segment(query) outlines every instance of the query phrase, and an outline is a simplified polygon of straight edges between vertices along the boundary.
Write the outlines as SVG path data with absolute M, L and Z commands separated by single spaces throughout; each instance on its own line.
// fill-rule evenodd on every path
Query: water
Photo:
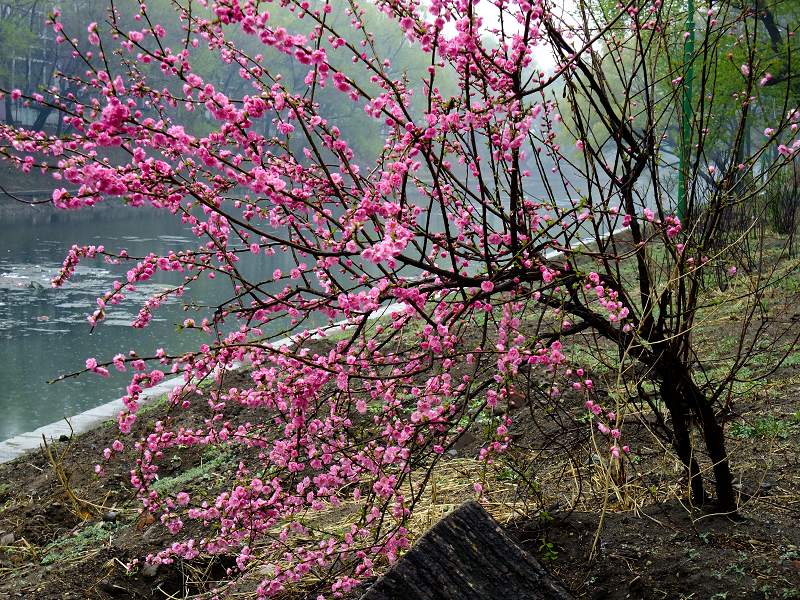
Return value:
M 106 320 L 92 332 L 86 318 L 95 307 L 95 299 L 109 289 L 110 284 L 124 274 L 130 266 L 105 264 L 102 260 L 87 260 L 79 266 L 72 281 L 62 288 L 54 289 L 49 285 L 72 244 L 104 244 L 108 250 L 126 249 L 133 256 L 154 252 L 159 253 L 194 246 L 190 232 L 181 228 L 175 217 L 154 211 L 121 208 L 117 209 L 71 213 L 23 213 L 0 217 L 0 441 L 94 407 L 123 395 L 128 376 L 113 371 L 107 380 L 91 373 L 51 384 L 46 381 L 83 369 L 87 357 L 109 360 L 114 354 L 134 349 L 140 356 L 151 355 L 160 346 L 173 353 L 194 349 L 209 337 L 192 330 L 179 331 L 177 326 L 189 316 L 199 321 L 202 314 L 184 310 L 184 305 L 194 301 L 207 305 L 223 299 L 231 285 L 221 280 L 198 282 L 182 299 L 169 302 L 156 311 L 153 321 L 148 328 L 135 330 L 129 326 L 142 303 L 149 294 L 181 281 L 181 274 L 160 274 L 138 287 L 121 306 L 112 307 Z M 273 257 L 251 257 L 243 266 L 248 276 L 267 280 L 276 267 L 286 268 L 286 257 L 280 255 Z

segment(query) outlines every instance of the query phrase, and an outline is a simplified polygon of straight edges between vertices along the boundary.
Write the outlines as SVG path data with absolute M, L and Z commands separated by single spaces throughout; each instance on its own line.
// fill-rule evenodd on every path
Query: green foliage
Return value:
M 308 69 L 301 67 L 294 58 L 265 45 L 256 37 L 244 33 L 238 24 L 223 27 L 227 40 L 246 64 L 255 66 L 255 57 L 261 55 L 271 71 L 283 75 L 279 83 L 289 90 L 319 104 L 321 116 L 335 122 L 354 151 L 361 157 L 378 157 L 383 147 L 382 123 L 366 116 L 360 105 L 331 85 L 310 87 L 305 82 Z M 42 42 L 43 25 L 36 20 L 36 29 L 32 30 L 28 23 L 35 3 L 31 0 L 0 0 L 0 84 L 6 85 L 12 57 L 25 55 L 31 45 L 41 43 L 56 57 L 57 69 L 70 75 L 83 68 L 79 61 L 71 60 L 68 48 L 55 45 L 52 41 Z M 385 68 L 391 77 L 402 74 L 416 84 L 420 77 L 427 78 L 428 58 L 419 48 L 411 45 L 397 26 L 371 4 L 363 5 L 365 28 L 375 36 L 368 42 L 375 46 L 379 54 L 390 59 L 391 65 Z M 249 82 L 238 75 L 239 65 L 234 62 L 221 69 L 217 48 L 211 50 L 201 42 L 196 48 L 189 47 L 193 72 L 233 99 L 255 93 Z M 102 35 L 108 4 L 105 0 L 68 0 L 61 3 L 64 33 L 83 44 L 87 22 L 97 21 Z M 162 44 L 173 47 L 183 47 L 186 33 L 176 24 L 179 9 L 189 4 L 184 0 L 151 0 L 146 3 L 148 16 L 153 23 L 164 23 L 168 27 Z M 124 73 L 131 69 L 142 71 L 153 87 L 169 89 L 178 97 L 182 97 L 182 79 L 164 76 L 156 64 L 147 65 L 122 55 L 112 70 Z M 309 34 L 315 24 L 309 19 L 301 21 L 287 7 L 274 2 L 269 5 L 270 24 L 275 27 L 284 27 L 292 33 Z M 377 91 L 370 79 L 371 71 L 352 69 L 349 51 L 329 52 L 329 61 L 334 70 L 344 70 L 362 88 L 372 93 Z M 181 125 L 193 135 L 207 135 L 217 126 L 213 117 L 204 110 L 188 111 L 180 110 Z M 141 29 L 145 24 L 133 20 L 139 2 L 124 0 L 116 6 L 122 29 Z M 325 18 L 331 27 L 346 29 L 352 17 L 347 14 L 348 3 L 332 3 L 333 12 Z M 437 86 L 444 94 L 455 89 L 455 78 L 446 70 L 437 75 Z M 208 9 L 192 1 L 192 17 L 215 19 Z M 426 109 L 427 99 L 420 95 L 413 98 L 409 109 L 419 114 Z M 16 86 L 30 91 L 53 83 L 39 81 L 14 82 Z M 275 125 L 269 117 L 253 125 L 269 136 Z M 164 106 L 163 113 L 174 116 L 178 114 L 176 109 Z
M 540 544 L 538 548 L 539 554 L 539 558 L 543 561 L 555 561 L 558 557 L 558 553 L 553 542 L 548 540 L 545 536 L 540 539 Z
M 262 54 L 271 71 L 282 75 L 281 84 L 291 92 L 301 94 L 320 105 L 320 115 L 336 123 L 357 155 L 364 157 L 377 157 L 383 146 L 381 123 L 367 117 L 359 104 L 330 85 L 309 87 L 305 80 L 308 70 L 299 66 L 296 60 L 272 48 L 265 47 L 258 38 L 246 34 L 236 25 L 225 28 L 226 37 L 238 50 L 243 57 L 251 58 Z M 370 43 L 376 47 L 379 55 L 389 57 L 392 65 L 386 69 L 393 76 L 402 73 L 411 80 L 426 76 L 427 56 L 417 48 L 409 44 L 400 30 L 371 4 L 364 4 L 364 29 L 375 35 Z M 192 64 L 195 72 L 231 97 L 239 97 L 253 92 L 246 80 L 236 76 L 236 66 L 220 71 L 216 51 L 210 51 L 202 46 L 192 51 Z M 370 81 L 371 71 L 352 69 L 350 52 L 329 52 L 328 60 L 333 69 L 345 71 L 361 88 L 373 93 L 378 89 Z M 287 7 L 272 3 L 269 9 L 271 26 L 284 27 L 292 33 L 309 33 L 314 24 L 310 19 L 299 21 Z M 347 3 L 332 3 L 333 11 L 325 20 L 333 28 L 346 30 L 352 17 L 346 13 Z M 205 114 L 196 111 L 191 127 L 192 132 L 202 133 L 213 125 Z M 166 14 L 173 9 L 167 0 L 148 3 L 148 10 Z M 415 96 L 411 110 L 420 111 L 424 109 L 426 98 Z M 438 87 L 452 88 L 454 80 L 445 74 Z M 273 125 L 265 121 L 263 126 L 267 135 Z M 165 81 L 165 85 L 174 85 L 174 82 Z
M 790 561 L 800 560 L 800 550 L 795 546 L 789 546 L 787 549 L 780 557 L 781 560 Z
M 768 127 L 774 127 L 784 115 L 786 106 L 796 106 L 800 97 L 800 79 L 788 75 L 797 70 L 796 60 L 800 53 L 799 36 L 786 36 L 800 17 L 800 3 L 779 0 L 759 5 L 775 23 L 783 40 L 773 39 L 766 26 L 767 18 L 757 20 L 758 32 L 746 31 L 740 17 L 747 4 L 733 3 L 715 3 L 714 20 L 718 22 L 709 28 L 710 20 L 698 3 L 694 14 L 695 52 L 691 65 L 694 71 L 692 105 L 694 115 L 704 115 L 710 125 L 703 133 L 703 160 L 721 166 L 743 154 L 753 144 L 760 145 L 767 141 L 762 132 Z M 684 89 L 680 82 L 684 72 L 684 40 L 687 4 L 684 0 L 665 0 L 662 10 L 672 16 L 665 36 L 641 32 L 642 42 L 647 49 L 647 59 L 656 75 L 658 93 L 644 105 L 630 92 L 637 89 L 625 65 L 634 62 L 639 46 L 633 43 L 614 48 L 613 52 L 598 52 L 594 59 L 602 63 L 607 86 L 618 93 L 619 103 L 615 108 L 619 115 L 627 117 L 636 126 L 647 121 L 646 108 L 654 110 L 666 141 L 659 149 L 677 156 L 680 143 L 680 96 Z M 588 0 L 579 4 L 589 10 L 598 23 L 626 23 L 629 17 L 619 14 L 623 6 L 610 0 Z M 560 132 L 559 141 L 564 147 L 575 142 L 567 132 L 576 129 L 570 119 L 573 110 L 563 110 L 566 129 Z M 747 119 L 750 135 L 742 137 L 740 149 L 733 144 L 746 104 L 749 108 Z M 741 65 L 750 65 L 754 81 L 749 93 L 755 100 L 749 104 L 741 102 L 747 93 L 748 80 L 743 74 Z M 585 123 L 591 137 L 596 132 L 601 140 L 605 128 L 599 118 Z M 578 95 L 579 114 L 592 114 L 592 97 Z M 768 74 L 772 77 L 767 85 L 760 85 L 760 80 Z M 776 138 L 769 141 L 773 150 L 782 140 Z M 721 28 L 721 23 L 732 24 Z
M 0 20 L 0 57 L 4 58 L 0 62 L 0 84 L 10 86 L 12 82 L 10 81 L 11 71 L 11 58 L 23 55 L 35 40 L 35 35 L 26 25 L 15 20 L 8 19 Z
M 24 10 L 26 3 L 19 0 L 7 0 L 0 5 L 0 15 L 4 15 L 0 22 L 0 85 L 11 86 L 11 58 L 24 56 L 30 47 L 36 40 L 36 36 L 30 27 L 27 11 Z

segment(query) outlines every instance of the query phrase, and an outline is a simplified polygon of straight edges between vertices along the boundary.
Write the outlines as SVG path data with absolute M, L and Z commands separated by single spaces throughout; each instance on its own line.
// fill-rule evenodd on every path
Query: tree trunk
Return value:
M 680 459 L 687 468 L 689 474 L 693 500 L 700 505 L 706 500 L 703 483 L 698 464 L 691 450 L 689 415 L 693 415 L 701 429 L 708 454 L 713 466 L 718 507 L 723 512 L 735 512 L 737 508 L 736 499 L 726 448 L 723 428 L 717 419 L 711 404 L 693 380 L 691 374 L 683 363 L 673 356 L 663 360 L 659 368 L 662 396 L 672 418 L 674 434 L 673 443 Z
M 440 521 L 417 542 L 412 549 L 367 591 L 361 600 L 571 600 L 569 593 L 542 568 L 538 562 L 513 542 L 485 510 L 477 502 L 468 502 Z
M 48 117 L 53 109 L 48 107 L 48 108 L 39 109 L 37 117 L 33 125 L 32 124 L 32 129 L 36 131 L 43 131 Z
M 11 98 L 9 94 L 6 94 L 4 99 L 5 109 L 5 121 L 7 125 L 11 126 L 15 126 L 15 122 L 12 111 L 13 107 L 13 103 Z
M 685 389 L 684 393 L 691 399 L 693 408 L 697 416 L 703 435 L 708 453 L 713 465 L 718 508 L 725 512 L 733 512 L 737 510 L 736 496 L 733 486 L 733 478 L 731 473 L 725 444 L 724 431 L 716 416 L 712 406 L 688 374 L 683 382 Z
M 673 381 L 666 379 L 661 382 L 661 395 L 666 405 L 671 417 L 673 433 L 673 445 L 678 456 L 685 467 L 689 477 L 692 500 L 695 505 L 702 506 L 706 500 L 704 485 L 698 462 L 693 454 L 690 435 L 690 429 L 689 406 L 684 402 Z

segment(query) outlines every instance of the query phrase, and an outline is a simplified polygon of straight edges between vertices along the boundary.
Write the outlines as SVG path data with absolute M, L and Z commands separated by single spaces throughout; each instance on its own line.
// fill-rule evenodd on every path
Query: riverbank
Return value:
M 117 219 L 124 218 L 135 220 L 144 220 L 148 218 L 148 209 L 128 207 L 121 203 L 119 199 L 112 199 L 99 203 L 90 210 L 66 210 L 57 208 L 51 203 L 52 187 L 39 188 L 29 187 L 23 192 L 16 190 L 12 192 L 15 197 L 11 197 L 0 190 L 0 220 L 7 225 L 16 223 L 38 225 L 66 225 L 77 222 L 106 222 Z M 10 192 L 14 188 L 5 188 Z
M 0 442 L 90 409 L 119 397 L 127 384 L 125 376 L 113 370 L 108 378 L 92 377 L 70 378 L 53 385 L 46 382 L 83 369 L 88 357 L 107 358 L 121 351 L 149 355 L 167 342 L 166 350 L 181 353 L 199 345 L 201 336 L 189 331 L 177 331 L 176 326 L 189 316 L 177 300 L 164 301 L 147 330 L 133 330 L 130 325 L 147 298 L 183 281 L 172 274 L 158 274 L 129 293 L 126 304 L 114 306 L 102 324 L 93 330 L 87 320 L 98 298 L 104 296 L 117 280 L 123 281 L 130 264 L 109 264 L 101 258 L 82 261 L 71 281 L 61 288 L 52 288 L 51 281 L 58 273 L 64 259 L 73 244 L 103 244 L 112 252 L 126 249 L 133 256 L 141 256 L 151 251 L 167 254 L 186 246 L 190 241 L 177 225 L 152 211 L 118 207 L 110 210 L 66 212 L 48 208 L 48 218 L 33 217 L 44 210 L 37 207 L 26 207 L 30 213 L 13 220 L 0 215 L 0 365 L 0 415 Z M 197 295 L 212 300 L 225 292 L 224 285 L 203 281 L 193 287 Z
M 92 430 L 111 420 L 115 420 L 120 411 L 124 408 L 124 404 L 120 398 L 59 421 L 42 426 L 32 431 L 21 434 L 0 442 L 0 464 L 9 462 L 28 453 L 37 451 L 41 449 L 43 442 L 51 442 L 83 434 Z M 177 377 L 164 380 L 156 386 L 143 391 L 141 395 L 141 405 L 145 406 L 160 398 L 182 383 L 182 377 Z
M 544 494 L 545 507 L 531 499 L 528 513 L 521 509 L 519 490 L 509 482 L 501 464 L 487 475 L 483 502 L 508 531 L 573 590 L 578 598 L 796 598 L 800 585 L 800 479 L 798 475 L 800 432 L 800 398 L 796 392 L 797 372 L 784 371 L 772 386 L 790 394 L 766 407 L 751 403 L 742 407 L 742 418 L 730 443 L 740 479 L 742 520 L 735 520 L 688 508 L 681 485 L 668 484 L 663 471 L 674 468 L 647 450 L 645 431 L 628 432 L 639 446 L 624 503 L 611 500 L 603 516 L 603 484 L 590 461 L 565 479 L 560 471 L 565 467 L 555 456 L 541 457 L 536 480 Z M 47 451 L 33 452 L 0 467 L 0 597 L 51 600 L 184 597 L 212 589 L 222 581 L 231 561 L 225 557 L 203 557 L 188 563 L 126 571 L 123 565 L 172 543 L 173 538 L 151 514 L 141 512 L 128 484 L 130 458 L 105 462 L 102 478 L 93 472 L 103 450 L 120 436 L 115 423 L 107 422 L 89 432 L 51 442 Z M 158 481 L 159 490 L 185 489 L 211 497 L 231 482 L 241 457 L 211 448 L 177 448 Z M 442 465 L 436 497 L 426 497 L 415 525 L 421 531 L 459 503 L 475 497 L 470 482 L 482 468 L 476 457 L 481 444 L 473 437 Z M 163 398 L 143 407 L 132 438 L 140 437 L 156 420 L 184 427 L 195 427 L 212 414 L 206 402 L 195 402 L 189 411 L 167 405 Z M 233 422 L 267 418 L 259 412 L 232 406 L 225 416 Z M 226 373 L 221 384 L 225 388 L 251 385 L 247 371 Z M 575 430 L 562 440 L 576 451 L 585 447 L 586 436 Z M 245 599 L 254 588 L 257 572 L 252 570 L 237 590 Z M 528 444 L 532 426 L 522 412 L 515 416 L 515 430 L 528 430 Z M 588 556 L 602 517 L 603 523 L 594 561 Z M 576 495 L 572 477 L 586 486 Z M 200 534 L 191 525 L 183 535 Z
M 563 411 L 555 415 L 536 409 L 534 380 L 525 401 L 507 405 L 515 449 L 488 466 L 477 459 L 484 442 L 484 424 L 475 424 L 437 466 L 429 489 L 422 497 L 409 524 L 414 538 L 458 504 L 476 497 L 473 482 L 482 481 L 481 501 L 501 524 L 581 599 L 799 599 L 800 595 L 800 350 L 787 345 L 787 358 L 765 381 L 756 375 L 731 386 L 731 412 L 726 418 L 729 451 L 737 483 L 740 512 L 736 519 L 713 513 L 713 507 L 691 508 L 680 464 L 654 433 L 650 414 L 637 414 L 625 423 L 624 436 L 631 449 L 621 481 L 612 481 L 600 459 L 580 401 L 567 395 Z M 186 410 L 157 398 L 143 408 L 131 436 L 121 437 L 114 423 L 106 422 L 88 432 L 55 440 L 48 447 L 0 466 L 0 597 L 49 599 L 118 598 L 183 598 L 208 592 L 226 583 L 234 556 L 200 556 L 193 561 L 127 571 L 124 566 L 175 541 L 154 515 L 141 511 L 128 482 L 136 454 L 131 445 L 161 420 L 166 429 L 200 429 L 213 414 L 205 398 L 193 394 Z M 252 452 L 231 447 L 177 447 L 162 459 L 158 490 L 170 495 L 180 490 L 210 502 L 235 482 L 239 463 L 257 461 Z M 696 349 L 721 365 L 736 344 L 742 306 L 735 290 L 709 289 L 712 310 L 697 333 Z M 759 335 L 769 337 L 773 352 L 786 342 L 769 323 L 796 321 L 800 292 L 800 263 L 794 258 L 774 295 L 765 299 L 765 324 Z M 233 429 L 245 422 L 269 422 L 270 414 L 231 403 L 224 412 Z M 239 597 L 250 598 L 266 567 L 256 559 L 235 588 Z M 341 509 L 325 515 L 325 526 L 344 531 L 359 507 L 345 498 Z M 583 355 L 599 390 L 612 392 L 617 373 Z M 216 390 L 256 386 L 246 370 L 225 373 Z M 286 593 L 281 598 L 314 598 L 325 586 L 310 580 Z M 127 447 L 117 459 L 103 462 L 101 452 L 119 438 Z M 190 522 L 178 538 L 202 536 L 202 528 Z M 309 355 L 326 352 L 328 341 L 309 343 Z M 565 353 L 578 353 L 582 342 L 578 336 Z M 98 478 L 93 465 L 102 463 L 104 474 Z

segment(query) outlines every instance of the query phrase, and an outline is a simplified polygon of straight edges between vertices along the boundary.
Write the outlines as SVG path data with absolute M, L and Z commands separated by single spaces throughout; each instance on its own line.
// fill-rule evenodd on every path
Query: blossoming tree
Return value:
M 145 507 L 177 535 L 190 520 L 213 526 L 203 538 L 180 540 L 148 560 L 159 563 L 210 553 L 234 554 L 242 570 L 266 546 L 281 550 L 258 590 L 272 596 L 311 573 L 328 573 L 334 594 L 347 591 L 382 558 L 392 559 L 408 545 L 407 523 L 435 468 L 479 419 L 492 423 L 479 458 L 488 462 L 514 444 L 509 406 L 540 394 L 550 406 L 578 405 L 590 419 L 607 464 L 622 467 L 628 452 L 623 424 L 627 412 L 651 411 L 685 467 L 694 501 L 707 500 L 704 469 L 711 470 L 719 509 L 734 512 L 737 503 L 717 405 L 745 362 L 754 312 L 742 319 L 742 358 L 714 389 L 699 384 L 692 337 L 709 269 L 730 257 L 718 243 L 723 215 L 754 198 L 773 173 L 796 155 L 798 113 L 787 90 L 785 110 L 764 136 L 723 164 L 707 161 L 704 142 L 715 127 L 715 52 L 731 39 L 744 54 L 734 136 L 750 136 L 746 115 L 759 107 L 758 16 L 716 3 L 693 16 L 699 27 L 690 131 L 686 132 L 687 219 L 678 220 L 675 199 L 675 158 L 661 145 L 676 122 L 684 78 L 685 5 L 671 0 L 646 0 L 561 6 L 545 0 L 380 0 L 360 5 L 354 0 L 173 0 L 173 18 L 157 22 L 146 3 L 110 4 L 106 21 L 66 32 L 56 12 L 51 21 L 59 39 L 86 63 L 76 94 L 3 92 L 14 100 L 53 106 L 71 129 L 65 136 L 2 126 L 2 155 L 23 170 L 44 169 L 61 182 L 51 199 L 58 208 L 75 211 L 117 198 L 135 207 L 152 207 L 192 229 L 198 244 L 168 255 L 132 257 L 114 248 L 74 246 L 53 285 L 64 283 L 81 260 L 98 256 L 131 264 L 129 272 L 100 299 L 90 321 L 96 327 L 134 287 L 160 271 L 174 274 L 176 285 L 142 305 L 133 327 L 146 327 L 162 302 L 188 293 L 202 276 L 229 279 L 232 295 L 221 305 L 183 326 L 207 331 L 209 342 L 189 354 L 88 360 L 85 369 L 104 375 L 112 368 L 133 370 L 118 423 L 122 434 L 132 431 L 142 391 L 172 373 L 185 377 L 170 399 L 188 409 L 199 382 L 238 362 L 252 366 L 250 387 L 216 391 L 207 397 L 215 415 L 197 429 L 173 429 L 164 423 L 136 441 L 131 480 Z M 152 486 L 167 450 L 195 444 L 251 449 L 232 487 L 214 498 L 161 494 Z M 644 394 L 616 401 L 602 394 L 583 365 L 569 356 L 570 340 L 589 335 L 599 350 L 617 357 L 620 378 L 656 385 L 658 402 Z M 321 109 L 321 94 L 340 94 L 381 127 L 382 151 L 370 158 L 354 154 L 349 132 Z M 400 71 L 378 51 L 375 28 L 396 27 L 427 59 L 420 72 Z M 348 501 L 357 504 L 360 515 L 345 533 L 309 529 L 299 516 Z M 244 81 L 249 92 L 233 98 L 196 73 L 192 63 L 202 52 Z M 244 259 L 267 261 L 278 252 L 290 257 L 294 268 L 247 278 L 239 267 Z M 266 411 L 270 417 L 233 426 L 224 416 L 232 404 Z M 278 55 L 304 73 L 301 86 L 290 85 L 272 68 Z M 770 280 L 767 276 L 742 293 L 754 307 Z M 186 115 L 200 112 L 210 131 L 193 131 Z M 252 38 L 253 53 L 229 40 L 242 33 Z M 105 452 L 109 460 L 124 450 L 121 440 Z M 272 343 L 291 331 L 291 345 Z M 694 427 L 705 443 L 692 444 Z

